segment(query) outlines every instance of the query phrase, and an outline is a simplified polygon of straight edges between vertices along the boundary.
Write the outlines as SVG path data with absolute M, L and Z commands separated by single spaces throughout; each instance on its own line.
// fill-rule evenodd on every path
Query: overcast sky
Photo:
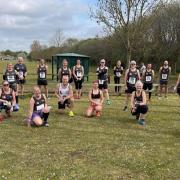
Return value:
M 49 41 L 57 29 L 60 28 L 62 29 L 66 38 L 74 38 L 83 39 L 91 37 L 95 37 L 97 35 L 101 36 L 102 32 L 102 28 L 96 24 L 97 23 L 89 18 L 89 7 L 94 5 L 94 0 L 0 0 L 0 39 L 1 41 L 0 46 L 0 50 L 4 50 L 8 49 L 13 50 L 24 50 L 29 51 L 29 47 L 33 40 L 39 40 L 41 44 L 49 45 Z

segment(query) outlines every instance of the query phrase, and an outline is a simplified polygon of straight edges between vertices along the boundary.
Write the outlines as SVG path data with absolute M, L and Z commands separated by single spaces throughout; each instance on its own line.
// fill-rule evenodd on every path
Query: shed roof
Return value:
M 56 56 L 69 57 L 91 57 L 89 56 L 80 54 L 72 53 L 64 53 L 60 54 L 57 54 L 52 56 Z

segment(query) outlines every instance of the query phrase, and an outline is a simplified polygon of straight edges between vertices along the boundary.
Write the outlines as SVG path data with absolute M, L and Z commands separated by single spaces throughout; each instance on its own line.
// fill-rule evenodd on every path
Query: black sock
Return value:
M 149 92 L 149 99 L 150 101 L 151 97 L 152 92 Z
M 49 114 L 50 113 L 43 113 L 44 122 L 47 122 Z
M 16 103 L 17 105 L 19 101 L 18 100 L 18 96 L 16 96 Z

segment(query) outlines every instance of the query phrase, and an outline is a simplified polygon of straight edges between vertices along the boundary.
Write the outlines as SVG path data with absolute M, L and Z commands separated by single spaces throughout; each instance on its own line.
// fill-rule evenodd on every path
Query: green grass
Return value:
M 20 98 L 20 112 L 13 113 L 13 117 L 4 121 L 0 124 L 0 179 L 20 179 L 24 180 L 31 179 L 51 179 L 55 180 L 64 179 L 120 179 L 141 179 L 169 179 L 180 179 L 180 108 L 180 101 L 176 95 L 170 95 L 168 100 L 164 99 L 158 101 L 154 95 L 152 101 L 149 107 L 149 111 L 146 118 L 146 127 L 139 126 L 134 117 L 131 116 L 129 111 L 125 112 L 122 111 L 125 99 L 124 95 L 119 97 L 111 96 L 112 102 L 110 106 L 104 105 L 103 114 L 101 118 L 85 118 L 84 113 L 88 105 L 86 93 L 82 99 L 75 101 L 75 107 L 74 111 L 76 115 L 73 119 L 67 116 L 67 112 L 63 114 L 59 114 L 57 110 L 57 102 L 54 96 L 48 101 L 52 108 L 49 119 L 50 127 L 48 128 L 43 127 L 39 128 L 28 128 L 24 125 L 23 121 L 27 113 L 28 105 L 30 97 L 28 96 L 22 100 Z M 30 74 L 34 69 L 36 63 L 29 63 Z M 29 76 L 28 80 L 33 82 L 33 76 Z M 53 83 L 50 88 L 53 88 Z
M 0 125 L 0 142 L 1 146 L 0 151 L 0 179 L 93 179 L 179 179 L 180 175 L 180 133 L 179 110 L 179 101 L 176 96 L 171 95 L 168 100 L 157 101 L 153 96 L 153 103 L 149 106 L 150 110 L 147 116 L 147 124 L 144 128 L 137 124 L 136 120 L 127 112 L 122 112 L 124 97 L 112 97 L 112 105 L 109 106 L 105 105 L 103 114 L 100 119 L 93 118 L 89 119 L 84 117 L 84 113 L 88 105 L 86 96 L 75 102 L 75 110 L 76 116 L 73 118 L 68 117 L 67 113 L 59 114 L 56 108 L 56 100 L 53 96 L 48 103 L 53 107 L 49 118 L 50 128 L 28 128 L 22 123 L 27 110 L 29 98 L 20 101 L 21 108 L 19 112 L 13 114 L 13 118 L 2 122 Z

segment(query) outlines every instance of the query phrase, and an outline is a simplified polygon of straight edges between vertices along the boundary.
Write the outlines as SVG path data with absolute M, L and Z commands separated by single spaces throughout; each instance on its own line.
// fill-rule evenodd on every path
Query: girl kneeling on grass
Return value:
M 148 107 L 146 101 L 146 94 L 144 90 L 143 89 L 143 85 L 141 81 L 137 81 L 135 85 L 136 89 L 137 90 L 132 93 L 131 102 L 131 106 L 132 110 L 131 111 L 132 115 L 136 115 L 136 119 L 138 119 L 138 123 L 141 125 L 145 125 L 145 114 L 147 113 L 148 109 Z
M 2 88 L 0 90 L 0 121 L 2 121 L 4 117 L 4 116 L 1 115 L 1 112 L 4 108 L 7 117 L 10 117 L 13 110 L 13 105 L 14 107 L 16 103 L 15 94 L 14 90 L 9 87 L 9 82 L 5 80 L 2 83 Z
M 36 86 L 34 88 L 34 95 L 31 97 L 30 102 L 29 113 L 28 118 L 28 122 L 27 122 L 29 127 L 32 126 L 41 126 L 43 125 L 47 127 L 49 126 L 48 122 L 49 110 L 46 99 L 45 95 L 41 93 L 40 87 Z
M 102 91 L 98 88 L 98 84 L 99 85 L 97 80 L 93 82 L 93 86 L 91 90 L 89 92 L 89 97 L 88 95 L 90 103 L 90 104 L 87 110 L 86 115 L 87 117 L 91 117 L 95 111 L 96 114 L 96 117 L 99 117 L 101 114 L 102 110 L 102 106 L 104 98 L 103 95 Z

